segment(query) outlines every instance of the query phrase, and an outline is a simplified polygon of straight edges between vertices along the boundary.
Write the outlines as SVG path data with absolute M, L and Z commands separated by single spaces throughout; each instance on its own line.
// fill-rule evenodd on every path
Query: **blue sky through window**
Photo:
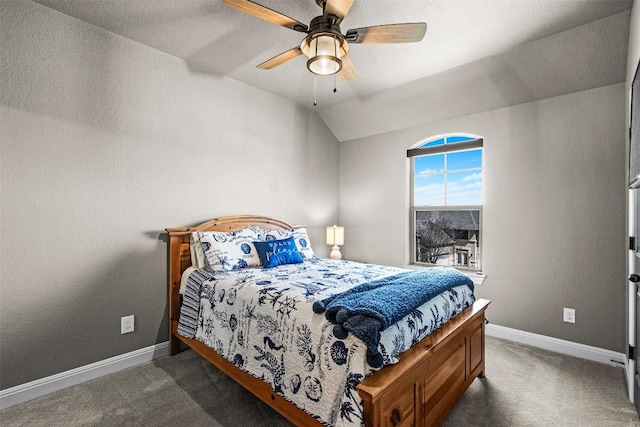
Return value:
M 416 174 L 426 174 L 440 172 L 444 172 L 444 154 L 435 154 L 437 155 L 424 156 L 415 158 L 415 168 Z
M 452 172 L 447 175 L 447 186 L 446 184 L 447 197 L 446 202 L 448 206 L 461 205 L 478 205 L 482 204 L 482 177 L 480 171 L 472 171 L 470 172 Z
M 418 175 L 415 177 L 414 188 L 414 204 L 417 206 L 445 206 L 445 193 L 444 174 L 423 175 Z
M 462 151 L 428 155 L 414 158 L 414 206 L 473 206 L 482 204 L 482 148 Z M 448 144 L 466 141 L 475 139 L 470 137 L 457 136 L 443 138 L 424 144 L 420 147 Z
M 482 168 L 482 152 L 481 148 L 476 150 L 473 150 L 458 152 L 449 153 L 447 157 L 447 170 L 451 171 L 456 170 L 460 170 L 474 168 Z
M 464 136 L 449 136 L 430 141 L 420 146 L 419 148 L 424 148 L 429 147 L 446 144 L 456 144 L 454 143 L 469 141 L 476 138 Z

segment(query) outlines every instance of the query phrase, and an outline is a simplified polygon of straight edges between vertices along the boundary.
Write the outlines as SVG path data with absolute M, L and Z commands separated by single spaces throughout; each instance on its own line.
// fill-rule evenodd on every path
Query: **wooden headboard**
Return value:
M 181 302 L 179 292 L 182 273 L 192 265 L 190 250 L 190 236 L 193 231 L 225 231 L 239 230 L 251 225 L 258 225 L 266 229 L 290 229 L 297 228 L 283 221 L 263 216 L 249 215 L 240 215 L 238 216 L 227 216 L 213 219 L 196 226 L 179 228 L 167 228 L 169 239 L 168 251 L 169 285 L 169 335 L 171 354 L 175 354 L 178 350 L 178 340 L 174 337 L 177 330 Z

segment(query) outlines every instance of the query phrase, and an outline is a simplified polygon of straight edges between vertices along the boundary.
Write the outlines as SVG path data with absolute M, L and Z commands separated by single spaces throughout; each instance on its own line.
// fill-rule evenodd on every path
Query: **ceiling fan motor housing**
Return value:
M 324 15 L 314 18 L 311 22 L 308 36 L 301 42 L 300 49 L 308 58 L 307 67 L 311 72 L 317 75 L 331 75 L 339 72 L 342 68 L 342 62 L 341 58 L 346 54 L 348 48 L 348 44 L 341 33 L 337 17 L 330 15 Z
M 319 36 L 326 35 L 334 37 L 339 43 L 340 53 L 340 57 L 345 56 L 349 49 L 349 46 L 341 32 L 339 25 L 335 24 L 337 18 L 331 15 L 327 16 L 322 16 L 322 15 L 313 19 L 310 24 L 308 36 L 302 41 L 300 47 L 303 53 L 309 58 L 310 52 L 310 44 L 313 39 Z

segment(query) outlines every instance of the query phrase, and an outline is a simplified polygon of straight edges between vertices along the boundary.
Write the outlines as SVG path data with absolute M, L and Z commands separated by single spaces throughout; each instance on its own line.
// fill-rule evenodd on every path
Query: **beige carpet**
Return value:
M 0 423 L 3 427 L 14 426 L 283 426 L 291 425 L 276 413 L 191 351 L 186 351 L 176 356 L 161 359 L 55 393 L 0 412 Z M 476 380 L 446 420 L 443 426 L 640 426 L 634 406 L 627 399 L 623 369 L 575 358 L 487 336 L 486 361 L 487 378 Z

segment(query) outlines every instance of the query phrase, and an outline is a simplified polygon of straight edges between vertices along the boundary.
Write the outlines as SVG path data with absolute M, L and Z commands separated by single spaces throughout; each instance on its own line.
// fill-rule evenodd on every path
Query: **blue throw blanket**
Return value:
M 314 312 L 319 314 L 324 312 L 327 319 L 335 325 L 333 331 L 335 336 L 340 339 L 345 339 L 350 331 L 367 345 L 367 361 L 373 367 L 382 367 L 383 359 L 378 349 L 381 332 L 401 319 L 432 298 L 445 291 L 466 284 L 473 292 L 474 288 L 472 280 L 457 270 L 449 267 L 436 267 L 404 272 L 361 284 L 339 294 L 314 302 L 313 307 Z

